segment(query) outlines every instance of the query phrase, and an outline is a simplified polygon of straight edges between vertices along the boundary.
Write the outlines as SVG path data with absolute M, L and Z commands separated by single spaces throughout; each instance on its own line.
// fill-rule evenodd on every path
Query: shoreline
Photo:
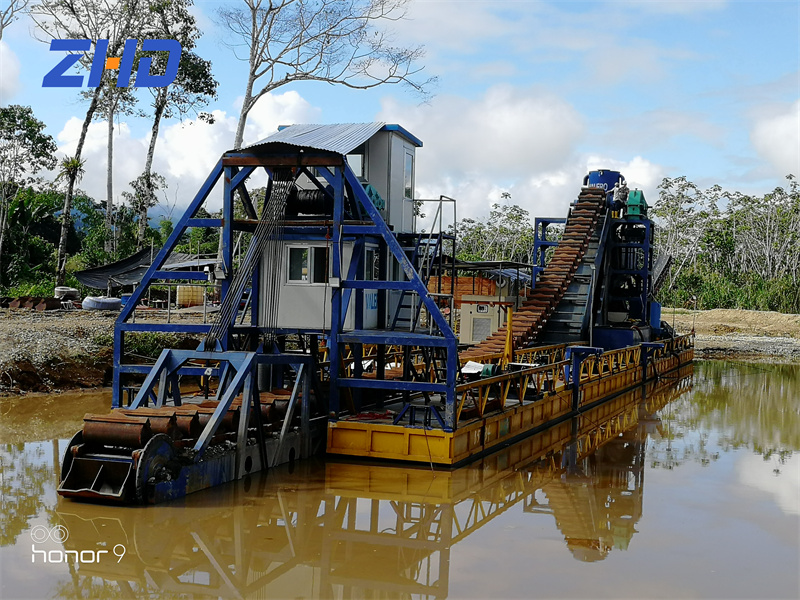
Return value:
M 695 334 L 695 357 L 705 359 L 732 359 L 751 360 L 757 362 L 780 360 L 780 362 L 800 362 L 800 340 L 794 338 L 744 335 L 740 334 L 712 335 L 705 335 Z
M 91 390 L 110 385 L 113 355 L 110 344 L 117 313 L 105 311 L 56 311 L 38 312 L 27 309 L 0 309 L 0 346 L 4 351 L 0 356 L 0 396 L 16 396 L 33 392 L 48 393 L 70 390 Z M 688 333 L 694 328 L 696 332 L 695 351 L 697 358 L 761 361 L 800 362 L 800 316 L 770 312 L 718 309 L 707 311 L 693 311 L 666 308 L 662 314 L 663 320 L 674 325 L 677 333 Z M 173 311 L 173 319 L 197 321 L 197 311 Z M 164 316 L 154 312 L 146 315 L 136 315 L 139 320 L 159 319 Z M 188 344 L 197 343 L 185 339 Z

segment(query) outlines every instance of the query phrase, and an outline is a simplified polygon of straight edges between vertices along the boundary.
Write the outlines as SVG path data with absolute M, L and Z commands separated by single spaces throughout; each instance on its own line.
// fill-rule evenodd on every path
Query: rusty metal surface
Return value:
M 142 448 L 152 436 L 153 432 L 150 425 L 150 420 L 146 417 L 135 417 L 114 413 L 107 415 L 86 415 L 84 419 L 83 437 L 86 444 L 92 444 L 133 448 Z
M 111 414 L 121 414 L 137 418 L 145 418 L 149 419 L 151 429 L 154 434 L 159 433 L 167 435 L 171 438 L 175 438 L 179 431 L 175 414 L 174 409 L 170 408 L 141 408 L 136 410 L 126 409 L 118 409 Z

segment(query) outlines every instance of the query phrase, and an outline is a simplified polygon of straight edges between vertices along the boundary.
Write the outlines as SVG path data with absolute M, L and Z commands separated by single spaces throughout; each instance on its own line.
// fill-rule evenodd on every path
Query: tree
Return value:
M 2 262 L 4 240 L 8 224 L 9 208 L 11 202 L 24 185 L 30 182 L 30 177 L 43 168 L 54 168 L 56 161 L 54 154 L 57 148 L 54 138 L 42 132 L 46 125 L 35 118 L 31 108 L 17 105 L 11 105 L 7 107 L 0 107 L 0 267 Z
M 234 144 L 237 149 L 241 147 L 248 114 L 262 96 L 284 85 L 297 81 L 318 81 L 360 89 L 367 89 L 386 84 L 404 83 L 423 94 L 434 79 L 420 81 L 415 78 L 423 69 L 415 65 L 423 55 L 422 47 L 393 46 L 390 34 L 378 27 L 404 17 L 407 0 L 243 0 L 244 6 L 225 6 L 218 10 L 219 23 L 230 31 L 233 39 L 229 44 L 234 50 L 239 46 L 246 50 L 248 73 Z
M 143 0 L 42 0 L 31 8 L 31 16 L 45 37 L 45 41 L 70 38 L 96 40 L 108 40 L 107 56 L 119 56 L 127 39 L 132 38 L 138 39 L 148 16 L 147 6 Z M 69 224 L 75 181 L 71 174 L 77 172 L 73 169 L 67 171 L 67 186 L 62 213 L 61 239 L 58 248 L 56 285 L 63 285 L 66 272 L 66 240 L 69 230 Z M 89 125 L 97 108 L 103 86 L 99 84 L 90 95 L 89 102 L 74 157 L 79 164 Z M 82 55 L 82 62 L 87 68 L 93 58 L 87 52 Z M 102 78 L 110 78 L 106 69 Z
M 9 226 L 7 238 L 8 260 L 0 276 L 7 281 L 17 283 L 28 281 L 41 281 L 48 270 L 52 270 L 53 250 L 58 239 L 59 226 L 54 214 L 60 206 L 60 195 L 53 190 L 36 191 L 31 187 L 26 187 L 15 196 L 9 207 Z
M 141 249 L 147 237 L 147 213 L 149 208 L 157 204 L 156 192 L 167 187 L 165 178 L 160 174 L 146 171 L 129 183 L 132 192 L 124 191 L 122 195 L 138 217 L 136 240 L 136 250 Z
M 672 256 L 676 264 L 668 288 L 674 285 L 684 268 L 695 265 L 700 254 L 701 242 L 711 229 L 713 221 L 720 214 L 717 205 L 723 191 L 718 185 L 703 191 L 683 176 L 674 179 L 664 178 L 659 186 L 659 197 L 652 210 L 652 216 L 661 224 L 658 246 L 659 250 Z
M 113 74 L 109 74 L 105 79 L 102 85 L 102 92 L 98 100 L 94 118 L 105 119 L 107 128 L 107 162 L 106 185 L 105 236 L 104 249 L 107 254 L 113 254 L 115 245 L 113 217 L 114 213 L 113 188 L 113 163 L 114 149 L 113 138 L 115 117 L 121 114 L 130 115 L 135 113 L 134 108 L 137 100 L 132 88 L 128 87 L 121 88 L 116 86 L 117 77 Z M 82 97 L 91 99 L 93 92 L 83 92 Z
M 2 40 L 2 36 L 5 29 L 18 18 L 18 15 L 26 10 L 30 0 L 9 0 L 8 4 L 4 9 L 0 9 L 0 41 Z
M 756 310 L 800 311 L 800 191 L 794 176 L 788 175 L 788 189 L 778 187 L 763 196 L 754 196 L 736 192 L 726 192 L 717 184 L 703 190 L 683 177 L 665 179 L 659 187 L 660 195 L 650 215 L 656 220 L 656 248 L 673 256 L 675 263 L 670 284 L 661 289 L 662 300 L 676 306 L 684 304 L 694 296 L 700 308 L 740 308 Z
M 211 76 L 211 62 L 198 57 L 192 50 L 200 35 L 195 19 L 188 10 L 192 4 L 191 0 L 166 0 L 150 7 L 154 15 L 148 37 L 175 39 L 180 42 L 183 50 L 176 78 L 169 86 L 149 89 L 152 95 L 153 119 L 150 139 L 143 172 L 131 185 L 135 191 L 138 220 L 137 247 L 142 247 L 147 229 L 148 209 L 157 203 L 156 190 L 167 186 L 162 177 L 152 172 L 152 165 L 160 124 L 162 118 L 181 118 L 206 106 L 211 99 L 215 99 L 218 82 Z M 167 59 L 164 52 L 150 52 L 154 64 L 158 65 Z M 201 120 L 213 122 L 211 115 L 200 113 Z
M 457 258 L 467 261 L 477 261 L 484 260 L 501 261 L 505 260 L 532 263 L 534 246 L 534 228 L 530 221 L 529 212 L 516 205 L 503 205 L 495 203 L 488 218 L 484 221 L 467 218 L 463 219 L 456 224 L 455 233 L 458 239 Z

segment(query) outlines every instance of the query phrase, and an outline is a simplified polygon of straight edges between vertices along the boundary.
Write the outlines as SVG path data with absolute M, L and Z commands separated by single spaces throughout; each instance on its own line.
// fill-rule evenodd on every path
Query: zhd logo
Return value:
M 129 87 L 138 45 L 138 39 L 127 39 L 121 57 L 107 57 L 109 39 L 99 39 L 95 45 L 95 51 L 86 87 L 96 87 L 100 85 L 103 72 L 107 70 L 118 70 L 116 87 Z M 177 40 L 165 39 L 147 39 L 142 41 L 142 52 L 161 51 L 169 53 L 164 75 L 150 75 L 152 57 L 142 57 L 136 70 L 135 87 L 164 87 L 172 83 L 177 75 L 182 50 L 182 46 Z M 65 75 L 66 71 L 80 60 L 81 54 L 69 54 L 43 77 L 43 87 L 82 87 L 84 77 L 80 75 Z M 87 52 L 91 49 L 92 41 L 88 39 L 52 39 L 49 51 Z

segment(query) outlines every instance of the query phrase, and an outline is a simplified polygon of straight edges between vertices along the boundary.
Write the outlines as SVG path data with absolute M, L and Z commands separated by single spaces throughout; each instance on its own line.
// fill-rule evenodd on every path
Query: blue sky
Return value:
M 800 174 L 800 3 L 795 0 L 758 1 L 566 2 L 411 1 L 406 19 L 393 26 L 396 41 L 426 46 L 425 72 L 440 78 L 427 104 L 397 85 L 362 92 L 316 83 L 294 83 L 261 100 L 251 116 L 245 142 L 267 136 L 279 124 L 298 122 L 349 122 L 378 120 L 401 123 L 426 144 L 418 153 L 417 193 L 425 198 L 445 194 L 459 198 L 459 216 L 484 216 L 503 191 L 534 215 L 560 215 L 578 191 L 582 177 L 589 168 L 617 168 L 653 202 L 660 178 L 684 175 L 704 187 L 717 183 L 728 189 L 761 194 L 783 184 L 786 173 Z M 168 179 L 168 198 L 179 207 L 188 201 L 220 154 L 231 146 L 247 69 L 223 43 L 227 34 L 213 22 L 219 2 L 198 1 L 195 10 L 203 35 L 197 53 L 211 61 L 221 92 L 214 106 L 217 124 L 165 122 L 156 150 L 155 169 Z M 29 22 L 22 19 L 7 29 L 0 44 L 0 91 L 2 103 L 30 104 L 58 141 L 62 153 L 74 148 L 85 109 L 74 89 L 41 88 L 41 78 L 56 62 Z M 115 197 L 142 170 L 149 128 L 147 120 L 124 118 L 116 128 Z M 86 149 L 87 173 L 81 185 L 98 199 L 105 198 L 105 123 L 93 124 Z

